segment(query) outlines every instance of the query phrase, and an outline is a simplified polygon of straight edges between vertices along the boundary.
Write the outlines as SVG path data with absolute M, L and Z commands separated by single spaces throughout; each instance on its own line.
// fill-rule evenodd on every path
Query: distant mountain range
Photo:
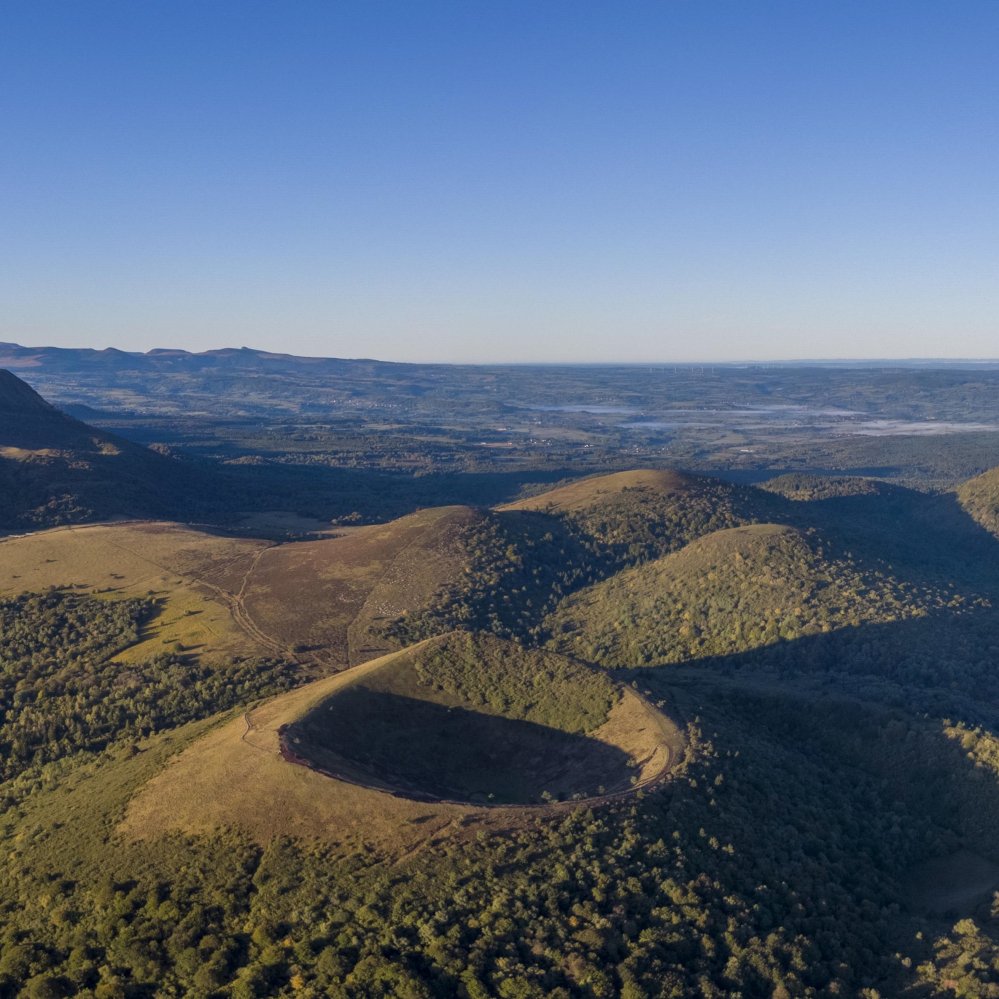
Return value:
M 258 349 L 245 346 L 220 348 L 194 352 L 176 348 L 153 348 L 147 351 L 126 351 L 116 348 L 67 348 L 47 346 L 32 347 L 10 342 L 0 342 L 0 366 L 16 369 L 42 365 L 52 368 L 93 364 L 109 367 L 163 366 L 164 362 L 202 368 L 235 363 L 240 366 L 289 363 L 297 365 L 334 366 L 347 364 L 368 365 L 376 364 L 397 367 L 495 367 L 520 366 L 518 362 L 469 365 L 440 362 L 395 362 L 369 358 L 346 358 L 300 355 Z M 676 363 L 667 360 L 649 363 L 658 366 L 698 369 L 759 367 L 764 368 L 824 367 L 829 368 L 961 368 L 974 369 L 999 367 L 999 358 L 892 358 L 844 359 L 803 358 L 762 361 L 742 360 Z M 604 364 L 588 364 L 584 367 L 624 367 L 646 368 L 648 363 L 619 364 L 609 361 Z M 571 361 L 563 364 L 537 366 L 544 367 L 573 366 Z
M 225 348 L 196 352 L 170 348 L 155 348 L 146 352 L 133 352 L 112 348 L 97 349 L 91 348 L 29 347 L 14 343 L 0 342 L 0 367 L 16 370 L 44 369 L 51 371 L 78 371 L 94 368 L 105 370 L 208 370 L 222 368 L 280 368 L 288 366 L 342 370 L 346 366 L 368 367 L 378 365 L 394 368 L 408 367 L 401 363 L 362 359 L 308 357 L 264 351 L 247 347 Z

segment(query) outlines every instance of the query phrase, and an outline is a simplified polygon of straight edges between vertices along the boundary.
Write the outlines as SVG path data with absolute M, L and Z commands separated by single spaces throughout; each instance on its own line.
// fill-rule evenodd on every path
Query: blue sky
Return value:
M 0 338 L 34 345 L 206 348 L 240 344 L 304 354 L 440 361 L 614 361 L 999 355 L 999 2 L 690 0 L 671 2 L 361 2 L 179 2 L 6 0 L 0 8 Z

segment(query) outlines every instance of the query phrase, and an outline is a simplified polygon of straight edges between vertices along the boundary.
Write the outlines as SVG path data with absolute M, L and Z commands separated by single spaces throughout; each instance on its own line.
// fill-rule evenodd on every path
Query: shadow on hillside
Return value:
M 689 660 L 681 664 L 616 671 L 618 678 L 643 685 L 653 677 L 679 683 L 753 684 L 778 690 L 791 683 L 822 696 L 836 694 L 984 726 L 999 731 L 999 609 L 988 608 L 959 612 L 945 610 L 915 619 L 842 628 L 835 631 L 778 642 L 737 653 Z
M 167 519 L 231 527 L 239 517 L 256 512 L 280 510 L 324 521 L 370 523 L 393 519 L 424 507 L 454 504 L 490 506 L 518 498 L 523 489 L 551 484 L 579 474 L 567 469 L 500 471 L 485 473 L 414 474 L 276 463 L 225 465 L 186 456 L 167 457 L 138 446 L 129 446 L 121 455 L 88 455 L 85 461 L 50 459 L 27 462 L 0 458 L 0 530 L 32 530 L 67 523 L 85 523 L 120 517 L 139 519 Z
M 818 700 L 792 688 L 783 692 L 702 688 L 687 690 L 687 696 L 714 724 L 712 739 L 717 748 L 759 753 L 764 757 L 783 759 L 788 770 L 808 772 L 834 803 L 839 794 L 847 800 L 827 814 L 825 835 L 806 839 L 803 848 L 820 861 L 838 837 L 894 880 L 901 904 L 915 911 L 957 918 L 990 901 L 992 891 L 999 887 L 999 846 L 993 833 L 999 818 L 999 782 L 996 771 L 977 766 L 967 752 L 977 736 L 949 729 L 940 719 L 926 719 L 898 709 L 832 696 Z M 957 886 L 940 878 L 940 867 L 956 878 L 970 873 L 977 881 Z M 857 836 L 859 827 L 865 824 L 882 835 Z M 793 816 L 799 805 L 792 800 L 784 805 Z M 862 894 L 868 887 L 859 883 L 852 888 Z M 868 810 L 858 822 L 857 809 Z
M 0 530 L 16 532 L 36 530 L 66 524 L 91 522 L 119 517 L 159 518 L 168 516 L 177 509 L 178 496 L 168 463 L 158 464 L 157 455 L 150 454 L 138 460 L 132 451 L 121 455 L 88 455 L 78 460 L 56 458 L 26 461 L 15 461 L 0 457 Z
M 511 719 L 370 689 L 357 684 L 325 702 L 287 729 L 285 736 L 291 749 L 318 769 L 359 783 L 372 782 L 420 799 L 452 799 L 488 803 L 534 803 L 553 798 L 587 797 L 628 786 L 633 770 L 628 756 L 620 749 L 597 740 L 526 721 Z
M 393 519 L 426 507 L 448 505 L 491 506 L 517 498 L 525 487 L 551 484 L 573 474 L 564 468 L 541 471 L 502 471 L 487 473 L 413 474 L 356 469 L 273 464 L 217 467 L 205 464 L 199 470 L 210 482 L 212 489 L 188 498 L 184 512 L 185 518 L 227 520 L 231 515 L 274 510 L 284 510 L 325 521 L 347 518 L 347 522 L 372 523 Z
M 999 843 L 993 833 L 999 821 L 999 686 L 994 657 L 999 650 L 999 615 L 990 612 L 860 627 L 679 667 L 667 666 L 618 674 L 689 718 L 698 718 L 718 754 L 756 757 L 761 766 L 800 770 L 824 789 L 831 802 L 825 832 L 806 836 L 804 848 L 820 861 L 835 843 L 847 843 L 894 880 L 900 904 L 913 912 L 952 918 L 987 911 L 993 890 L 999 889 Z M 811 806 L 792 798 L 781 802 L 782 821 L 805 828 L 816 822 Z M 832 806 L 837 794 L 848 799 L 849 815 Z M 884 833 L 857 838 L 865 823 Z M 864 893 L 870 886 L 844 884 L 850 890 Z
M 999 541 L 975 521 L 961 506 L 953 493 L 930 494 L 891 485 L 875 493 L 796 502 L 775 495 L 775 514 L 793 526 L 818 528 L 840 549 L 846 551 L 863 567 L 890 571 L 901 578 L 938 585 L 953 585 L 999 595 Z

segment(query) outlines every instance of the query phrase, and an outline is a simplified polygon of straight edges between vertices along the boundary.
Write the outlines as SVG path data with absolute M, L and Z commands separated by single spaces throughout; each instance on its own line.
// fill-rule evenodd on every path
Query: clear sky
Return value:
M 0 338 L 33 345 L 206 348 L 241 345 L 314 355 L 453 361 L 618 361 L 825 357 L 999 356 L 999 7 L 997 0 L 792 0 L 605 0 L 398 0 L 196 0 L 1 0 L 0 5 Z

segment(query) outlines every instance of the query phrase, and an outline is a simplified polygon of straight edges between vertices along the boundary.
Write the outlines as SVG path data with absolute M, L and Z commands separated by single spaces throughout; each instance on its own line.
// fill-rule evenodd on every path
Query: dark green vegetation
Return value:
M 554 654 L 522 649 L 518 645 L 485 636 L 457 633 L 415 649 L 405 660 L 393 662 L 330 697 L 288 728 L 285 739 L 296 755 L 331 773 L 348 775 L 361 782 L 397 789 L 412 796 L 495 803 L 523 803 L 591 796 L 627 787 L 631 773 L 627 755 L 612 745 L 585 736 L 605 724 L 618 695 L 608 678 Z
M 944 924 L 907 910 L 907 891 L 921 859 L 971 845 L 990 851 L 995 812 L 994 772 L 967 759 L 965 745 L 983 757 L 997 753 L 992 737 L 845 701 L 776 697 L 764 691 L 718 689 L 709 681 L 684 685 L 676 694 L 685 710 L 701 711 L 695 756 L 669 790 L 616 805 L 536 820 L 510 832 L 460 835 L 397 865 L 371 854 L 341 854 L 284 839 L 259 847 L 232 834 L 121 845 L 110 855 L 102 846 L 126 796 L 172 749 L 162 737 L 143 743 L 141 754 L 63 771 L 58 786 L 38 794 L 4 821 L 13 860 L 0 874 L 8 924 L 0 966 L 8 992 L 25 994 L 186 995 L 482 996 L 833 995 L 880 987 L 883 995 L 945 995 L 952 975 L 962 981 L 961 995 L 982 995 L 995 928 L 987 917 Z M 984 962 L 969 970 L 965 942 L 970 928 Z M 56 824 L 56 816 L 72 817 L 72 828 Z
M 962 506 L 975 520 L 994 535 L 999 536 L 999 469 L 990 469 L 984 473 L 962 484 L 956 492 Z
M 617 568 L 665 555 L 711 532 L 758 521 L 764 518 L 769 506 L 766 494 L 710 478 L 675 472 L 642 470 L 619 473 L 596 480 L 583 480 L 513 504 L 513 508 L 565 515 L 573 533 L 587 539 Z
M 195 457 L 164 456 L 175 482 L 225 485 L 178 489 L 186 504 L 231 524 L 233 513 L 270 509 L 371 520 L 442 502 L 510 503 L 446 520 L 449 576 L 428 604 L 399 615 L 400 580 L 385 580 L 394 598 L 364 612 L 398 645 L 445 634 L 341 692 L 285 732 L 312 762 L 409 793 L 522 802 L 560 793 L 570 801 L 552 808 L 471 812 L 435 825 L 433 801 L 410 802 L 407 848 L 360 840 L 252 836 L 235 826 L 132 840 L 118 828 L 132 799 L 186 747 L 261 698 L 296 683 L 295 666 L 271 661 L 201 662 L 172 651 L 141 665 L 114 660 L 141 636 L 157 606 L 62 589 L 0 603 L 0 837 L 0 996 L 594 997 L 996 996 L 999 985 L 999 554 L 996 473 L 956 483 L 999 460 L 994 431 L 851 436 L 864 419 L 990 423 L 999 418 L 995 370 L 720 369 L 715 371 L 454 370 L 383 365 L 279 360 L 246 354 L 41 357 L 30 373 L 67 403 L 103 384 L 92 423 L 188 449 Z M 610 745 L 588 755 L 621 689 L 637 688 L 684 725 L 690 749 L 668 783 L 597 805 L 572 806 L 571 797 L 633 772 Z M 21 471 L 72 466 L 57 455 L 4 458 L 6 515 L 95 517 L 104 500 L 72 506 L 76 481 L 57 494 L 38 478 L 39 501 L 18 508 Z M 731 470 L 737 483 L 660 471 L 581 480 L 577 472 L 631 466 L 637 456 Z M 44 436 L 68 426 L 14 384 L 12 402 L 39 414 L 40 438 L 0 445 L 42 452 L 64 446 Z M 184 415 L 198 399 L 219 409 L 209 424 Z M 290 600 L 317 593 L 296 576 Z M 250 614 L 268 597 L 263 585 L 248 603 Z M 911 489 L 929 483 L 955 485 L 955 492 Z M 546 497 L 541 485 L 572 478 Z M 175 503 L 165 484 L 155 501 Z
M 553 608 L 564 594 L 605 572 L 605 558 L 560 519 L 520 511 L 490 512 L 471 520 L 457 531 L 457 546 L 466 554 L 463 574 L 442 586 L 427 606 L 382 624 L 385 635 L 402 646 L 458 628 L 485 630 L 507 638 L 531 634 L 545 612 Z
M 960 598 L 907 585 L 881 573 L 863 573 L 849 560 L 827 555 L 818 539 L 785 526 L 763 524 L 712 533 L 675 554 L 620 573 L 564 602 L 545 624 L 558 650 L 611 667 L 659 665 L 738 653 L 757 647 L 871 623 L 887 623 L 926 614 Z
M 289 664 L 245 660 L 216 666 L 192 662 L 175 653 L 166 653 L 140 665 L 115 663 L 113 656 L 139 639 L 142 625 L 156 610 L 149 600 L 108 600 L 57 590 L 0 601 L 0 802 L 14 777 L 39 770 L 40 765 L 105 750 L 113 744 L 130 744 L 152 733 L 210 715 L 291 686 L 295 674 Z
M 442 588 L 430 605 L 383 625 L 384 633 L 404 645 L 460 627 L 491 631 L 504 637 L 535 638 L 545 633 L 547 618 L 566 596 L 632 565 L 644 563 L 722 528 L 762 521 L 775 505 L 767 493 L 702 477 L 666 472 L 638 471 L 584 480 L 479 516 L 463 528 L 458 543 L 467 556 L 462 575 Z
M 466 633 L 459 633 L 415 651 L 411 656 L 412 674 L 407 679 L 421 689 L 435 691 L 438 700 L 454 700 L 487 714 L 511 717 L 575 734 L 589 733 L 604 723 L 616 696 L 607 678 L 561 657 L 540 651 L 527 651 L 516 645 Z M 409 695 L 417 693 L 396 674 L 392 679 L 391 691 Z

